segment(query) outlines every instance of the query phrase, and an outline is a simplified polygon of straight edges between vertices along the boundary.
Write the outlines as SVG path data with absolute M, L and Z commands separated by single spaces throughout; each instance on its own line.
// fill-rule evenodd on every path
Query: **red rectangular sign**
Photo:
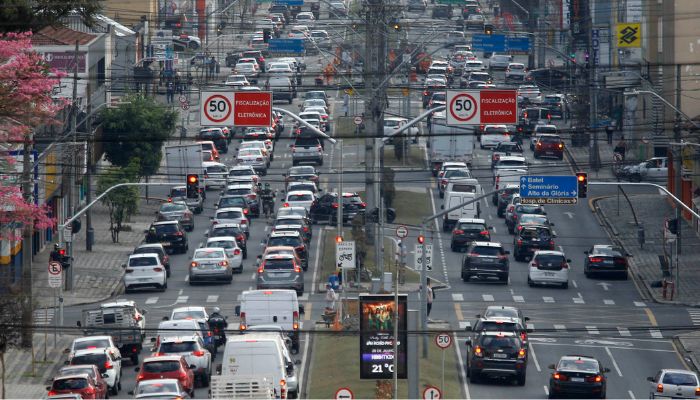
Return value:
M 517 103 L 517 92 L 514 90 L 482 90 L 480 93 L 480 124 L 518 124 Z
M 235 92 L 234 97 L 234 104 L 233 108 L 234 114 L 234 126 L 263 127 L 270 127 L 272 119 L 272 92 Z

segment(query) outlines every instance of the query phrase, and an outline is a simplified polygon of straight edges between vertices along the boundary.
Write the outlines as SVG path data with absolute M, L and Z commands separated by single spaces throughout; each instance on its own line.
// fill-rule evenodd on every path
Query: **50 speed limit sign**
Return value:
M 233 117 L 234 92 L 202 92 L 201 99 L 202 99 L 201 104 L 200 117 L 202 126 L 220 126 L 233 125 L 232 115 Z
M 517 92 L 514 90 L 504 90 L 484 89 L 482 90 L 468 90 L 464 91 L 448 90 L 446 94 L 446 123 L 451 126 L 458 125 L 503 124 L 517 124 L 518 120 L 517 99 Z
M 479 105 L 479 93 L 457 92 L 448 92 L 447 101 L 447 124 L 479 124 L 479 117 L 478 113 Z

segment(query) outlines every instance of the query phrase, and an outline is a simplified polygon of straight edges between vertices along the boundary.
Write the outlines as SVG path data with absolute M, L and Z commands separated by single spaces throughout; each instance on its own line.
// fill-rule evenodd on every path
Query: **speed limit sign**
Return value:
M 202 127 L 203 126 L 224 126 L 233 125 L 233 114 L 234 92 L 202 92 L 202 97 L 200 117 Z
M 447 98 L 447 124 L 449 125 L 480 124 L 479 105 L 479 92 L 458 92 L 448 91 Z
M 443 332 L 438 334 L 437 334 L 435 338 L 435 342 L 438 347 L 442 349 L 445 349 L 451 346 L 452 342 L 452 337 L 449 333 Z

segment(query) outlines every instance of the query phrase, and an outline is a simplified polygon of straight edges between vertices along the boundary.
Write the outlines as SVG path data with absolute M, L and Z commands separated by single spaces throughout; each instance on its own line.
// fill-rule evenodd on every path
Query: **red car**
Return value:
M 535 145 L 534 154 L 534 158 L 545 157 L 555 157 L 562 161 L 564 154 L 564 142 L 560 136 L 552 134 L 541 134 Z
M 65 376 L 86 373 L 95 381 L 97 393 L 95 398 L 101 399 L 107 397 L 109 389 L 107 383 L 104 379 L 97 366 L 93 364 L 81 364 L 79 365 L 71 365 L 63 366 L 58 372 L 57 376 Z
M 65 394 L 78 394 L 84 399 L 106 399 L 106 384 L 100 389 L 93 378 L 92 379 L 88 373 L 78 373 L 76 374 L 64 375 L 56 377 L 54 379 L 51 386 L 47 387 L 48 392 L 48 396 L 53 396 Z
M 136 378 L 136 383 L 146 380 L 157 379 L 177 379 L 180 383 L 184 390 L 194 397 L 195 381 L 194 372 L 187 364 L 183 356 L 176 355 L 168 355 L 164 356 L 157 356 L 145 358 L 142 362 L 140 367 L 134 369 L 139 372 Z

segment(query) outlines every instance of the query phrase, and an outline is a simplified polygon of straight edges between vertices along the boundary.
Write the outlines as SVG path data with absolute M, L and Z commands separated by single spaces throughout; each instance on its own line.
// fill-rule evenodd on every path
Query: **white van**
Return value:
M 499 169 L 494 171 L 494 180 L 493 189 L 496 190 L 500 189 L 505 188 L 507 184 L 520 184 L 520 180 L 521 176 L 527 175 L 528 171 L 524 169 Z M 494 192 L 492 196 L 492 203 L 497 206 L 498 200 L 498 193 Z
M 243 291 L 241 295 L 241 305 L 236 307 L 236 313 L 240 318 L 239 330 L 244 331 L 251 327 L 259 325 L 278 325 L 285 331 L 292 341 L 291 349 L 294 353 L 298 352 L 299 346 L 300 315 L 304 311 L 299 305 L 297 295 L 295 290 L 285 289 L 266 289 L 264 290 L 255 290 Z
M 468 193 L 473 193 L 476 195 L 482 194 L 482 189 L 477 179 L 471 178 L 456 178 L 449 180 L 445 189 L 445 193 L 455 192 Z
M 277 398 L 296 398 L 298 394 L 298 380 L 294 389 L 290 385 L 297 379 L 288 379 L 295 376 L 294 365 L 289 358 L 285 357 L 285 348 L 279 334 L 257 333 L 251 333 L 228 338 L 222 359 L 221 370 L 221 376 L 234 379 L 240 376 L 249 376 L 266 377 L 273 381 Z
M 447 232 L 453 228 L 453 227 L 460 218 L 480 218 L 480 201 L 475 201 L 475 202 L 465 205 L 461 208 L 451 211 L 444 215 L 443 220 L 443 231 Z M 443 210 L 447 210 L 460 204 L 476 198 L 478 194 L 474 192 L 446 192 L 445 197 L 445 201 L 442 207 Z

